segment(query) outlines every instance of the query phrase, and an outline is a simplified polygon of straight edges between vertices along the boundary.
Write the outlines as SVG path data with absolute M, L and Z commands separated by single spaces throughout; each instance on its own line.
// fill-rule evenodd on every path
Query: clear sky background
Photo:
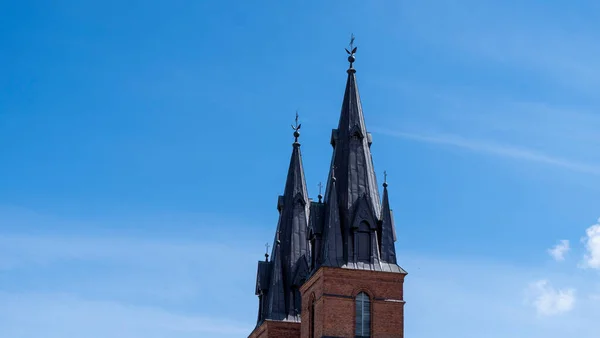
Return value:
M 391 202 L 396 216 L 398 261 L 409 273 L 405 285 L 407 338 L 598 337 L 600 310 L 600 226 L 595 225 L 600 214 L 600 5 L 595 1 L 260 1 L 0 1 L 0 338 L 131 338 L 246 337 L 255 325 L 258 301 L 254 293 L 256 265 L 277 227 L 276 197 L 282 193 L 293 140 L 290 126 L 298 109 L 302 125 L 301 143 L 309 193 L 316 199 L 318 182 L 326 180 L 331 153 L 330 133 L 337 125 L 346 77 L 346 47 L 351 33 L 356 34 L 358 80 L 367 126 L 373 134 L 373 156 L 380 183 L 387 169 Z

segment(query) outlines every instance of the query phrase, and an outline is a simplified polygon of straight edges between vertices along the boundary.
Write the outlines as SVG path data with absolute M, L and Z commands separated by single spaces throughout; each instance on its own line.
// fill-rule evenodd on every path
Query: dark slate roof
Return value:
M 259 261 L 258 264 L 257 274 L 257 278 L 255 292 L 256 295 L 262 294 L 266 294 L 269 288 L 271 270 L 272 266 L 271 262 L 263 261 Z
M 349 59 L 351 63 L 348 73 L 338 128 L 332 131 L 331 143 L 333 147 L 332 164 L 325 194 L 325 208 L 329 213 L 325 218 L 325 222 L 323 228 L 324 238 L 326 231 L 330 239 L 328 243 L 323 242 L 322 253 L 328 252 L 329 256 L 327 265 L 336 266 L 346 268 L 379 271 L 387 271 L 405 273 L 396 263 L 395 258 L 390 262 L 391 251 L 393 251 L 394 231 L 382 230 L 383 214 L 370 147 L 372 143 L 372 139 L 366 128 L 356 77 L 356 71 L 351 64 L 355 61 L 353 53 Z M 376 233 L 380 236 L 371 235 L 370 256 L 370 261 L 360 261 L 354 249 L 354 232 L 363 223 L 367 224 L 373 233 Z M 330 211 L 334 209 L 332 204 L 337 204 L 340 208 L 336 219 Z M 385 222 L 387 227 L 393 226 L 390 214 Z M 341 236 L 342 240 L 341 248 L 342 252 L 340 260 L 340 246 L 336 240 Z M 388 251 L 384 256 L 379 253 L 382 246 Z M 332 178 L 335 172 L 335 184 Z M 335 254 L 335 259 L 330 258 Z
M 390 209 L 388 196 L 387 183 L 384 183 L 384 187 L 382 207 L 382 214 L 381 237 L 382 238 L 381 245 L 381 259 L 386 262 L 393 263 L 397 263 L 396 258 L 395 243 L 395 231 L 393 221 L 393 216 Z
M 356 79 L 356 71 L 353 67 L 347 70 L 348 75 L 338 127 L 332 131 L 332 144 L 334 148 L 333 159 L 333 166 L 336 170 L 338 198 L 340 204 L 351 220 L 353 204 L 365 193 L 375 207 L 380 205 L 378 188 L 370 149 L 371 136 L 367 132 Z M 379 217 L 379 210 L 374 209 L 375 216 Z M 331 182 L 327 182 L 327 190 L 330 191 Z
M 266 304 L 265 319 L 270 319 L 283 320 L 286 316 L 286 311 L 285 294 L 283 281 L 282 266 L 281 248 L 279 245 L 275 244 L 272 257 L 272 267 L 270 275 L 270 280 L 269 287 L 266 299 Z
M 322 234 L 325 214 L 325 204 L 318 202 L 310 202 L 310 210 L 309 227 L 308 232 L 309 230 L 309 235 L 318 235 Z
M 334 177 L 331 181 L 332 188 L 326 210 L 326 220 L 324 225 L 321 250 L 319 262 L 319 266 L 339 267 L 344 265 L 344 248 L 339 216 L 339 210 L 336 189 L 336 181 Z
M 299 143 L 294 141 L 284 192 L 278 199 L 278 209 L 280 213 L 276 238 L 273 245 L 272 260 L 272 268 L 267 299 L 267 310 L 264 319 L 281 320 L 300 320 L 300 309 L 297 300 L 299 285 L 294 284 L 303 282 L 309 271 L 308 261 L 307 238 L 308 221 L 310 208 Z

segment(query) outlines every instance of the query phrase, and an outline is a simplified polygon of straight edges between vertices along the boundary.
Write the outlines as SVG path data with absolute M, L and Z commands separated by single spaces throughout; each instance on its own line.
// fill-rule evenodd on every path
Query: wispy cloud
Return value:
M 111 301 L 90 300 L 68 294 L 26 293 L 0 293 L 0 336 L 5 337 L 40 337 L 53 338 L 74 337 L 101 338 L 112 337 L 116 338 L 155 337 L 197 337 L 201 336 L 220 337 L 238 337 L 248 333 L 250 329 L 243 324 L 198 314 L 182 314 L 160 308 L 127 304 Z
M 71 337 L 160 338 L 164 337 L 181 338 L 202 337 L 231 338 L 245 336 L 253 329 L 257 302 L 252 290 L 255 276 L 256 259 L 243 250 L 227 247 L 228 243 L 216 245 L 187 239 L 139 238 L 123 236 L 104 237 L 77 235 L 20 235 L 0 233 L 0 255 L 6 264 L 0 280 L 0 337 L 47 338 Z M 580 313 L 564 314 L 557 323 L 536 322 L 534 313 L 523 306 L 521 297 L 522 285 L 535 278 L 531 269 L 482 259 L 470 261 L 464 258 L 429 259 L 400 252 L 401 265 L 413 272 L 406 282 L 406 296 L 410 306 L 406 311 L 407 332 L 416 337 L 439 336 L 447 325 L 459 328 L 465 337 L 562 337 L 572 332 L 573 321 L 578 320 Z M 593 338 L 588 329 L 594 325 L 598 309 L 591 309 L 592 319 L 585 318 L 576 324 L 581 328 L 578 337 Z M 542 297 L 540 301 L 562 309 L 567 305 L 564 300 L 549 301 Z M 550 271 L 546 276 L 558 280 L 562 278 Z M 457 310 L 450 314 L 441 310 L 450 306 Z M 581 299 L 575 312 L 580 308 L 589 299 Z M 500 327 L 490 335 L 489 326 Z M 567 291 L 551 289 L 559 295 Z M 577 285 L 577 290 L 586 289 L 585 285 Z M 445 323 L 431 327 L 430 322 Z
M 573 171 L 596 175 L 600 175 L 600 166 L 597 166 L 573 161 L 540 153 L 532 150 L 469 139 L 457 135 L 439 134 L 424 134 L 412 133 L 382 129 L 375 129 L 374 132 L 394 137 L 406 139 L 424 143 L 440 144 L 465 149 L 476 152 L 533 162 L 559 167 Z
M 250 292 L 254 277 L 256 259 L 243 248 L 229 243 L 215 243 L 187 238 L 139 237 L 114 232 L 109 236 L 103 236 L 69 232 L 53 235 L 31 233 L 34 224 L 30 224 L 28 234 L 0 233 L 0 337 L 7 337 L 110 337 L 173 337 L 182 338 L 204 336 L 228 338 L 238 337 L 250 332 L 255 311 L 230 305 L 236 302 L 255 302 L 255 296 Z M 44 216 L 34 218 L 39 228 L 44 222 Z M 232 260 L 237 263 L 235 269 L 224 269 Z
M 564 261 L 565 257 L 564 257 L 566 253 L 570 250 L 570 244 L 568 240 L 561 240 L 560 242 L 553 247 L 547 250 L 551 257 L 552 256 L 554 260 L 559 261 Z
M 545 316 L 552 316 L 562 314 L 573 310 L 575 303 L 575 289 L 571 288 L 561 289 L 556 289 L 546 280 L 540 280 L 530 284 L 528 292 L 528 302 L 535 308 L 538 315 Z

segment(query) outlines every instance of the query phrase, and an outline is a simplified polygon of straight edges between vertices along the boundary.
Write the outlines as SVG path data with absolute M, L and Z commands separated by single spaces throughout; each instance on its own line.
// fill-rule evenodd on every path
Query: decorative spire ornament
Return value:
M 298 120 L 299 116 L 297 110 L 296 112 L 295 121 L 295 125 L 291 125 L 291 126 L 294 131 L 293 135 L 294 135 L 295 140 L 294 143 L 298 143 L 298 139 L 300 135 L 299 131 L 301 127 L 301 124 L 298 123 Z
M 353 63 L 355 62 L 355 54 L 357 50 L 357 47 L 354 47 L 354 42 L 355 38 L 354 34 L 351 34 L 351 37 L 349 46 L 350 50 L 349 49 L 345 49 L 349 56 L 348 55 L 348 60 L 350 64 L 350 69 L 354 68 L 353 67 Z

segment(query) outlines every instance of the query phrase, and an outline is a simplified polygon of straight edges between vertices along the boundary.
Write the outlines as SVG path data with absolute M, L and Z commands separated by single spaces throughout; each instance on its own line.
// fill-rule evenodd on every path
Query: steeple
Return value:
M 258 262 L 256 293 L 259 297 L 259 309 L 257 325 L 249 338 L 303 337 L 314 336 L 333 337 L 376 336 L 403 337 L 404 309 L 403 284 L 406 273 L 397 263 L 393 214 L 389 203 L 387 175 L 384 171 L 383 194 L 380 198 L 371 152 L 372 139 L 366 128 L 354 67 L 357 49 L 352 35 L 348 55 L 347 80 L 338 125 L 331 133 L 332 156 L 324 194 L 319 183 L 318 202 L 308 199 L 299 141 L 301 127 L 296 113 L 296 124 L 292 125 L 294 142 L 283 195 L 278 197 L 279 218 L 271 255 Z M 378 311 L 369 311 L 370 303 Z M 343 279 L 344 288 L 338 287 Z M 365 290 L 357 295 L 355 290 Z M 385 305 L 378 304 L 383 298 Z
M 389 203 L 387 175 L 384 171 L 383 195 L 380 199 L 370 148 L 373 140 L 367 130 L 357 85 L 355 63 L 357 49 L 352 35 L 348 55 L 347 80 L 337 129 L 332 130 L 331 143 L 333 150 L 328 177 L 323 195 L 319 184 L 318 202 L 308 199 L 299 141 L 301 127 L 296 113 L 296 124 L 292 125 L 294 140 L 284 192 L 278 199 L 279 218 L 271 255 L 258 262 L 256 293 L 259 297 L 258 323 L 249 338 L 310 337 L 341 337 L 368 336 L 403 337 L 404 313 L 403 284 L 406 273 L 397 263 L 393 214 Z
M 309 271 L 307 243 L 307 229 L 309 213 L 309 200 L 298 139 L 300 135 L 301 124 L 298 124 L 298 116 L 296 113 L 296 124 L 292 126 L 295 138 L 283 195 L 278 198 L 278 210 L 280 215 L 271 258 L 271 271 L 265 311 L 263 319 L 300 321 L 300 297 L 299 288 L 303 283 Z
M 332 203 L 331 198 L 335 189 L 340 215 L 338 224 L 334 225 L 343 237 L 343 253 L 345 266 L 352 268 L 379 270 L 383 269 L 380 264 L 378 236 L 381 217 L 380 201 L 370 149 L 372 136 L 367 131 L 358 89 L 354 65 L 357 48 L 353 45 L 354 37 L 352 37 L 350 49 L 346 49 L 350 63 L 338 127 L 332 131 L 331 143 L 333 147 L 332 163 L 336 170 L 336 177 L 335 188 L 330 177 L 327 186 L 325 202 Z
M 356 70 L 353 66 L 357 46 L 350 51 L 346 50 L 349 54 L 350 67 L 347 71 L 347 79 L 338 128 L 332 131 L 331 143 L 334 149 L 333 164 L 338 169 L 337 184 L 338 195 L 340 206 L 351 214 L 355 202 L 365 194 L 373 205 L 379 205 L 379 197 L 370 149 L 372 137 L 367 131 L 356 79 Z M 379 216 L 378 210 L 374 210 L 375 216 Z M 328 191 L 330 185 L 328 182 Z

